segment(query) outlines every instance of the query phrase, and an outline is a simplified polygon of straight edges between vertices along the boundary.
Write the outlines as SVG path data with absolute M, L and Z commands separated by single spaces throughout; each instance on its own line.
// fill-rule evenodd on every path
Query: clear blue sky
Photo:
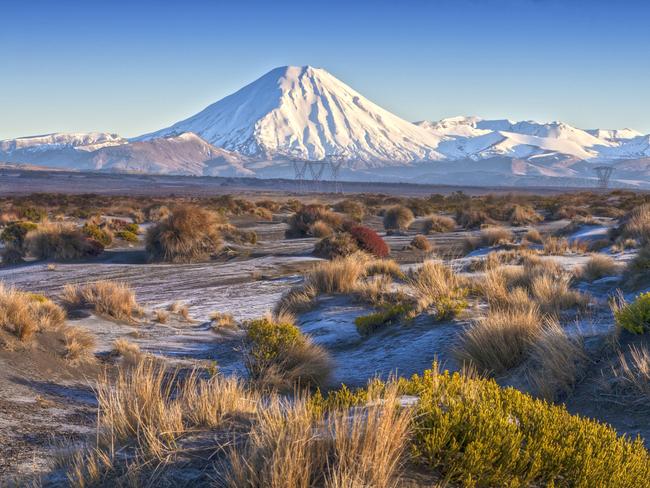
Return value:
M 580 127 L 630 127 L 650 133 L 650 1 L 513 0 L 287 1 L 276 0 L 252 1 L 59 1 L 0 0 L 0 139 L 56 131 L 109 131 L 132 136 L 163 127 L 190 115 L 280 65 L 308 65 L 325 68 L 375 102 L 409 120 L 434 119 L 457 115 L 478 115 L 489 118 L 561 120 Z

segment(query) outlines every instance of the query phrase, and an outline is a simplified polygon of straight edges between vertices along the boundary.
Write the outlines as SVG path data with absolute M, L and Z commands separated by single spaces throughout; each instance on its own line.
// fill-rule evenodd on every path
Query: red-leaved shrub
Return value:
M 379 258 L 384 258 L 388 256 L 390 252 L 390 248 L 381 236 L 380 236 L 371 228 L 364 226 L 357 225 L 349 228 L 348 232 L 355 238 L 360 248 L 370 253 Z

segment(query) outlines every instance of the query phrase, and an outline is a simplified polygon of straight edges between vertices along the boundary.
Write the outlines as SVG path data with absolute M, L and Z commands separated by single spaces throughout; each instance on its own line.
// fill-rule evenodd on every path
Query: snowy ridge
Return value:
M 308 67 L 284 67 L 275 69 L 233 94 L 211 105 L 199 113 L 168 128 L 136 138 L 142 140 L 185 132 L 194 132 L 213 145 L 251 156 L 270 158 L 293 156 L 311 159 L 320 159 L 332 155 L 342 155 L 351 160 L 378 161 L 391 164 L 444 159 L 435 149 L 441 141 L 439 137 L 398 117 L 375 104 L 324 70 Z

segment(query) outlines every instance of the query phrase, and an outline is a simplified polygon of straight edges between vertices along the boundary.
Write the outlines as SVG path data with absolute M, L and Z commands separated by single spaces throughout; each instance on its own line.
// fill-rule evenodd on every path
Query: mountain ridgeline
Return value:
M 343 177 L 350 180 L 405 181 L 455 184 L 550 185 L 593 185 L 595 165 L 613 165 L 615 182 L 622 186 L 650 187 L 650 137 L 629 129 L 580 129 L 561 122 L 541 123 L 532 121 L 486 120 L 476 117 L 456 117 L 435 121 L 409 122 L 380 107 L 323 69 L 290 66 L 274 69 L 257 80 L 190 117 L 163 129 L 130 139 L 114 134 L 99 133 L 53 134 L 0 141 L 0 161 L 82 170 L 221 176 L 291 176 L 290 158 L 319 160 L 334 157 L 345 160 Z

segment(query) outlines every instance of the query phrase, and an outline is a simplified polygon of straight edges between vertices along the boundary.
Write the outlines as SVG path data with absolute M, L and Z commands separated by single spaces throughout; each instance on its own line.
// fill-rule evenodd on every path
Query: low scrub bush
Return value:
M 62 301 L 66 307 L 73 310 L 87 308 L 93 309 L 96 313 L 116 319 L 130 321 L 142 316 L 143 310 L 136 300 L 135 293 L 129 285 L 123 282 L 103 281 L 82 285 L 66 285 L 61 296 Z
M 72 260 L 85 258 L 99 255 L 103 250 L 103 245 L 96 241 L 87 237 L 77 228 L 70 224 L 60 223 L 44 223 L 39 225 L 37 229 L 29 231 L 26 236 L 24 246 L 28 254 L 38 259 Z
M 626 303 L 622 296 L 612 301 L 612 309 L 617 325 L 630 332 L 637 334 L 642 334 L 650 331 L 650 291 L 637 296 L 634 301 L 630 303 Z
M 383 327 L 399 321 L 408 311 L 407 307 L 402 304 L 393 304 L 377 312 L 355 318 L 355 325 L 360 335 L 366 336 Z
M 329 237 L 334 233 L 330 226 L 326 223 L 322 221 L 318 221 L 312 224 L 309 230 L 309 234 L 314 237 L 321 238 Z
M 485 211 L 476 209 L 469 208 L 467 209 L 458 210 L 456 214 L 456 222 L 465 229 L 472 229 L 479 228 L 484 225 L 494 224 L 494 221 Z
M 160 261 L 180 263 L 185 263 L 204 260 L 217 253 L 221 245 L 220 225 L 224 222 L 218 214 L 193 206 L 181 206 L 174 209 L 173 213 L 165 219 L 149 229 L 146 236 L 146 253 L 149 261 Z
M 297 238 L 309 236 L 313 225 L 318 222 L 322 222 L 328 225 L 332 230 L 338 230 L 342 229 L 343 219 L 340 215 L 329 210 L 322 205 L 318 204 L 304 205 L 291 216 L 288 221 L 288 228 L 285 234 L 289 238 Z
M 341 233 L 320 239 L 314 247 L 314 254 L 319 257 L 327 259 L 333 259 L 338 257 L 342 257 L 350 255 L 358 251 L 357 241 L 350 235 L 346 233 Z
M 433 247 L 427 238 L 423 235 L 416 235 L 412 240 L 409 245 L 413 249 L 422 250 L 420 251 L 428 252 L 432 251 Z
M 426 217 L 423 224 L 423 233 L 426 234 L 450 232 L 454 231 L 456 227 L 456 223 L 453 218 L 439 215 L 431 215 Z
M 479 236 L 468 238 L 465 242 L 465 250 L 468 252 L 478 248 L 485 247 L 499 246 L 508 244 L 513 241 L 513 235 L 511 231 L 501 226 L 490 226 L 482 229 Z
M 309 337 L 305 336 L 293 322 L 292 316 L 282 315 L 275 317 L 267 316 L 263 318 L 251 321 L 246 324 L 246 337 L 245 364 L 252 378 L 264 386 L 285 390 L 289 390 L 297 385 L 306 386 L 323 386 L 331 371 L 331 361 L 327 352 L 319 346 L 313 343 Z
M 346 199 L 336 203 L 333 207 L 335 211 L 342 213 L 346 215 L 353 220 L 357 222 L 361 222 L 366 214 L 366 209 L 365 205 L 361 202 L 357 200 L 350 199 Z
M 100 243 L 105 247 L 109 246 L 112 242 L 112 233 L 106 229 L 104 229 L 95 224 L 87 223 L 82 226 L 82 232 L 88 237 Z
M 407 207 L 400 205 L 396 205 L 389 208 L 385 211 L 383 218 L 383 224 L 386 231 L 391 232 L 402 232 L 408 229 L 414 220 L 413 212 Z
M 539 230 L 538 230 L 534 228 L 528 230 L 524 236 L 524 240 L 531 243 L 541 244 L 543 242 L 543 238 Z
M 122 230 L 115 233 L 115 237 L 116 237 L 129 243 L 138 243 L 139 241 L 137 234 L 128 230 Z
M 351 236 L 355 239 L 359 248 L 369 253 L 378 258 L 386 258 L 390 253 L 390 249 L 388 245 L 381 236 L 371 228 L 364 226 L 351 226 L 348 231 Z
M 6 244 L 11 246 L 18 250 L 23 249 L 24 241 L 28 232 L 36 229 L 37 225 L 31 222 L 21 221 L 9 223 L 2 231 L 0 234 L 0 240 Z
M 46 209 L 41 207 L 30 206 L 28 207 L 23 207 L 18 209 L 20 215 L 22 219 L 33 222 L 38 223 L 44 221 L 47 217 L 47 213 Z
M 405 391 L 419 396 L 420 400 L 413 413 L 415 421 L 412 448 L 413 458 L 440 475 L 447 482 L 464 486 L 543 486 L 580 487 L 603 486 L 620 488 L 647 484 L 650 474 L 650 455 L 639 438 L 633 440 L 619 436 L 612 427 L 587 418 L 572 415 L 562 406 L 556 406 L 533 398 L 513 388 L 501 388 L 492 380 L 470 377 L 457 373 L 440 372 L 435 368 L 415 377 L 405 387 Z
M 524 226 L 538 223 L 544 220 L 543 216 L 536 212 L 534 208 L 524 205 L 514 205 L 509 213 L 508 218 L 509 223 L 514 226 Z

